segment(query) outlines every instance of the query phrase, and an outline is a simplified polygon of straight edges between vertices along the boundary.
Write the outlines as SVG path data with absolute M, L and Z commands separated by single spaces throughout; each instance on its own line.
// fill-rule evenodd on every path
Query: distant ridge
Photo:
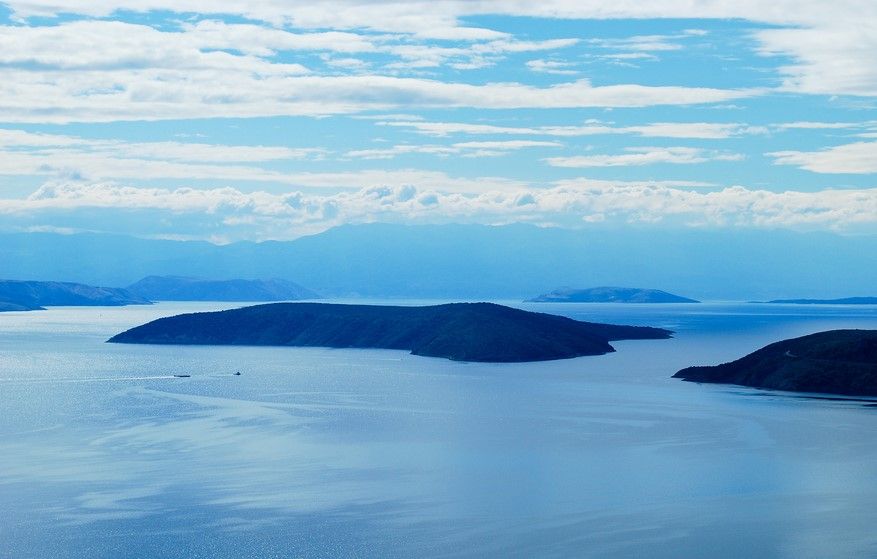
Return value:
M 117 288 L 97 287 L 83 284 L 66 282 L 25 281 L 13 280 L 0 280 L 0 311 L 40 310 L 45 306 L 119 306 L 137 304 L 151 304 L 149 300 L 131 293 L 124 289 Z
M 177 276 L 148 276 L 126 288 L 133 293 L 151 300 L 165 301 L 285 301 L 320 298 L 318 294 L 293 282 L 280 279 L 258 280 L 233 279 L 229 280 L 213 280 L 201 278 Z
M 877 297 L 847 297 L 849 298 L 829 299 L 781 299 L 766 301 L 769 304 L 824 304 L 847 305 L 877 305 Z
M 575 289 L 564 287 L 528 300 L 525 302 L 594 302 L 605 303 L 609 302 L 616 303 L 698 303 L 698 301 L 659 290 L 653 289 L 614 287 L 598 287 L 583 289 Z
M 121 333 L 107 341 L 114 343 L 205 345 L 307 346 L 345 348 L 375 348 L 408 350 L 415 355 L 447 358 L 452 360 L 482 362 L 523 362 L 562 359 L 588 355 L 598 355 L 615 351 L 608 341 L 624 339 L 668 339 L 672 332 L 658 328 L 623 326 L 583 322 L 560 316 L 531 312 L 489 303 L 460 303 L 418 307 L 311 303 L 273 303 L 217 312 L 186 314 L 160 319 Z
M 53 280 L 59 278 L 94 285 L 124 286 L 150 275 L 219 278 L 288 278 L 329 297 L 471 300 L 526 299 L 581 278 L 579 287 L 610 285 L 673 288 L 673 292 L 699 299 L 742 300 L 767 300 L 785 292 L 812 296 L 829 284 L 836 293 L 868 294 L 877 283 L 877 235 L 853 235 L 775 230 L 768 236 L 760 229 L 670 228 L 656 237 L 653 227 L 565 229 L 518 224 L 495 226 L 450 224 L 442 225 L 398 225 L 376 223 L 361 225 L 346 225 L 290 241 L 236 242 L 220 246 L 201 241 L 183 241 L 88 233 L 0 233 L 0 278 Z

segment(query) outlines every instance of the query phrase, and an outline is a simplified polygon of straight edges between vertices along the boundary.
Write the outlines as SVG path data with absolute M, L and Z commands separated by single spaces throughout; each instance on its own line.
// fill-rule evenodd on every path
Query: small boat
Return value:
M 240 371 L 236 371 L 236 372 L 232 374 L 235 376 L 240 376 L 241 374 L 241 372 Z
M 188 374 L 174 374 L 176 375 L 172 375 L 176 378 L 189 378 L 192 376 Z

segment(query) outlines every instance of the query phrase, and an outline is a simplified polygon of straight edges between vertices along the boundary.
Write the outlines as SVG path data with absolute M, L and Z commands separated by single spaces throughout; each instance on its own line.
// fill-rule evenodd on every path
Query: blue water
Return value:
M 862 401 L 812 398 L 736 387 L 685 383 L 669 378 L 680 367 L 731 360 L 778 339 L 839 327 L 877 328 L 877 307 L 742 305 L 521 305 L 526 308 L 592 320 L 666 327 L 678 332 L 673 340 L 615 342 L 615 354 L 536 364 L 468 364 L 411 356 L 399 351 L 284 348 L 129 346 L 102 343 L 112 334 L 160 316 L 233 305 L 196 303 L 119 308 L 57 308 L 44 312 L 0 314 L 0 552 L 1 557 L 583 557 L 857 557 L 877 555 L 877 409 Z

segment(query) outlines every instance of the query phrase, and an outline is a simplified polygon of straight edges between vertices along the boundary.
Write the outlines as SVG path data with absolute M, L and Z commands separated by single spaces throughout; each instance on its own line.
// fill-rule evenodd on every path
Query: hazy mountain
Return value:
M 608 302 L 617 303 L 697 303 L 698 301 L 655 289 L 626 288 L 620 287 L 596 287 L 584 289 L 560 288 L 531 299 L 525 302 L 589 302 L 604 303 Z
M 64 235 L 41 233 L 0 235 L 0 276 L 73 281 L 106 285 L 127 285 L 149 275 L 197 276 L 224 279 L 247 277 L 274 277 L 297 281 L 327 296 L 352 295 L 387 297 L 501 298 L 521 299 L 560 285 L 656 285 L 700 299 L 766 299 L 791 294 L 798 296 L 839 296 L 872 289 L 877 282 L 877 237 L 772 230 L 769 235 L 757 230 L 713 230 L 683 229 L 657 232 L 646 228 L 575 230 L 518 225 L 492 227 L 473 225 L 410 226 L 376 224 L 341 227 L 290 242 L 237 243 L 220 246 L 204 242 L 153 240 L 96 234 Z
M 0 310 L 37 310 L 45 306 L 119 306 L 133 304 L 150 304 L 149 300 L 133 294 L 123 289 L 116 288 L 96 287 L 77 283 L 9 280 L 0 280 Z
M 608 341 L 626 339 L 660 339 L 670 337 L 671 332 L 659 328 L 621 326 L 583 322 L 564 317 L 526 311 L 489 303 L 462 303 L 416 307 L 412 306 L 349 305 L 312 303 L 277 303 L 209 313 L 196 313 L 163 318 L 124 332 L 108 340 L 114 343 L 140 343 L 186 345 L 260 345 L 377 348 L 408 350 L 416 355 L 447 358 L 452 360 L 486 362 L 521 362 L 560 359 L 588 355 L 598 355 L 614 351 Z
M 212 280 L 200 278 L 173 276 L 149 276 L 129 286 L 128 291 L 151 300 L 166 301 L 287 301 L 320 298 L 316 293 L 293 282 L 281 279 L 259 280 L 236 279 L 232 280 Z

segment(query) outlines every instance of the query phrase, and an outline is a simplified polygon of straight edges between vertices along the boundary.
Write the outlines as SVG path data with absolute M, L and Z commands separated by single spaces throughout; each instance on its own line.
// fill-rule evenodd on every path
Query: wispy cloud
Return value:
M 790 129 L 795 130 L 809 130 L 832 129 L 845 129 L 856 128 L 862 125 L 862 123 L 844 122 L 831 122 L 809 121 L 794 121 L 796 122 L 780 123 L 773 125 L 774 128 L 782 130 L 786 130 Z
M 577 70 L 572 69 L 573 63 L 561 61 L 553 60 L 534 59 L 526 62 L 526 67 L 535 72 L 559 75 L 575 75 L 579 73 Z
M 722 139 L 738 136 L 768 133 L 768 128 L 739 123 L 671 122 L 662 122 L 631 126 L 618 126 L 598 121 L 590 121 L 582 125 L 523 127 L 504 126 L 476 123 L 409 121 L 400 119 L 391 121 L 378 121 L 378 125 L 413 129 L 422 134 L 441 137 L 456 134 L 483 135 L 526 135 L 568 137 L 619 134 L 627 134 L 648 137 L 707 139 Z
M 573 19 L 617 19 L 670 18 L 741 19 L 778 26 L 753 33 L 763 55 L 781 55 L 792 60 L 783 69 L 788 89 L 810 93 L 826 93 L 877 96 L 877 70 L 871 62 L 877 39 L 873 22 L 877 20 L 877 4 L 853 0 L 838 0 L 827 11 L 823 3 L 780 0 L 765 10 L 763 3 L 750 1 L 694 3 L 683 0 L 664 0 L 660 2 L 618 2 L 611 4 L 562 0 L 550 0 L 529 3 L 488 0 L 480 2 L 459 2 L 446 0 L 398 2 L 374 0 L 329 0 L 316 4 L 304 1 L 245 3 L 222 0 L 207 3 L 200 0 L 173 2 L 166 0 L 67 0 L 9 0 L 7 4 L 17 17 L 54 16 L 63 13 L 76 13 L 91 16 L 107 16 L 121 10 L 143 12 L 153 10 L 188 13 L 237 15 L 276 26 L 291 25 L 307 29 L 355 30 L 364 29 L 442 40 L 490 40 L 508 36 L 494 30 L 467 26 L 460 22 L 469 16 L 502 15 Z M 675 49 L 672 39 L 647 37 L 626 39 L 628 49 Z
M 433 145 L 398 144 L 389 148 L 354 150 L 345 153 L 346 157 L 366 159 L 391 159 L 399 155 L 412 154 L 425 154 L 443 156 L 460 154 L 464 157 L 489 157 L 506 155 L 512 151 L 529 148 L 562 147 L 561 143 L 545 141 L 510 140 L 512 141 L 503 141 L 462 142 L 445 145 Z
M 775 165 L 792 165 L 812 172 L 823 173 L 862 174 L 877 173 L 877 142 L 856 142 L 815 151 L 783 151 L 771 152 L 766 155 L 775 158 Z
M 263 146 L 227 145 L 170 141 L 164 142 L 134 142 L 88 139 L 72 136 L 35 133 L 11 129 L 0 129 L 0 175 L 41 175 L 72 174 L 107 179 L 212 179 L 286 182 L 284 174 L 251 165 L 273 162 L 311 160 L 323 159 L 328 151 L 321 148 L 292 148 L 280 146 Z
M 600 39 L 590 39 L 589 43 L 603 48 L 622 51 L 643 52 L 647 53 L 665 51 L 683 50 L 682 40 L 707 35 L 704 30 L 687 30 L 682 33 L 667 35 L 638 35 L 624 38 Z
M 547 158 L 546 160 L 551 166 L 576 168 L 597 167 L 638 166 L 656 164 L 693 164 L 711 161 L 738 161 L 744 158 L 738 154 L 688 147 L 632 147 L 626 148 L 622 154 L 602 154 Z
M 505 54 L 557 49 L 574 44 L 577 39 L 520 40 L 505 38 L 452 47 L 430 44 L 409 44 L 390 37 L 341 32 L 297 33 L 253 25 L 203 21 L 174 30 L 159 30 L 149 26 L 118 21 L 84 20 L 49 26 L 4 26 L 0 31 L 0 101 L 6 122 L 52 122 L 178 119 L 191 118 L 342 114 L 407 107 L 467 107 L 491 109 L 528 108 L 630 107 L 715 103 L 756 95 L 757 91 L 694 87 L 627 84 L 596 86 L 584 79 L 542 88 L 520 83 L 471 83 L 361 73 L 360 64 L 347 64 L 348 75 L 320 75 L 308 61 L 286 63 L 274 56 L 280 52 L 340 53 L 349 61 L 349 53 L 387 52 L 398 60 L 392 64 L 422 67 L 489 64 Z M 336 72 L 345 65 L 332 65 Z

